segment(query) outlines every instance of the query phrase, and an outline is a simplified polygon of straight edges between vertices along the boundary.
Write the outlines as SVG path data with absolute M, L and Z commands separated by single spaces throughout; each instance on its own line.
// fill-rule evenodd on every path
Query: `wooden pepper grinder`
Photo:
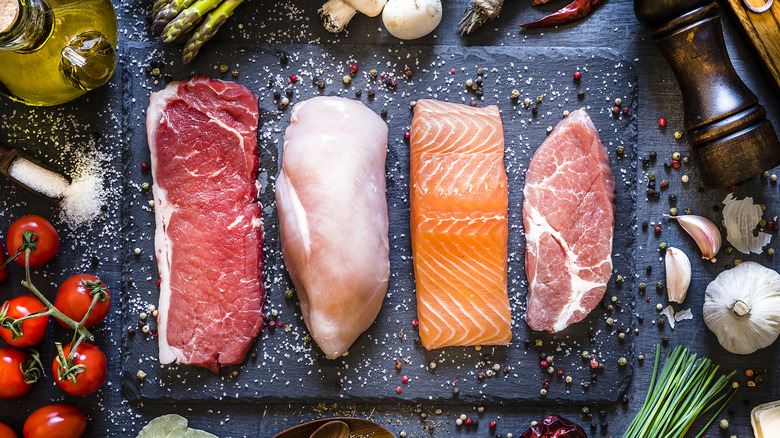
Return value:
M 759 174 L 780 164 L 780 143 L 774 130 L 757 98 L 745 85 L 736 73 L 726 51 L 717 4 L 707 0 L 634 0 L 635 13 L 640 22 L 652 30 L 652 35 L 673 70 L 682 91 L 687 137 L 708 187 L 730 186 Z

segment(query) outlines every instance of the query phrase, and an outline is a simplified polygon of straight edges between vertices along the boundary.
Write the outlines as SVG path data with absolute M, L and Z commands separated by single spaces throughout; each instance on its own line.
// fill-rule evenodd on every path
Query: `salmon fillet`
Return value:
M 527 170 L 524 191 L 523 218 L 526 236 L 526 272 L 529 283 L 526 320 L 532 330 L 558 332 L 583 319 L 596 307 L 604 295 L 612 268 L 611 259 L 614 219 L 615 184 L 606 148 L 602 145 L 596 128 L 583 108 L 572 113 L 560 122 L 535 153 Z
M 508 190 L 503 158 L 504 154 L 503 126 L 497 106 L 478 108 L 432 100 L 419 100 L 415 107 L 410 140 L 411 182 L 411 231 L 420 337 L 424 347 L 430 349 L 452 346 L 483 345 L 507 345 L 511 339 L 511 319 L 507 288 Z

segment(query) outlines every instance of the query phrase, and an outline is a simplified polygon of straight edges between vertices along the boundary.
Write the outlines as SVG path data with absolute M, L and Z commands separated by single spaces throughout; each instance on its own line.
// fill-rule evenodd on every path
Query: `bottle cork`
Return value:
M 18 18 L 19 14 L 19 4 L 18 0 L 0 0 L 0 33 L 8 31 L 14 24 Z

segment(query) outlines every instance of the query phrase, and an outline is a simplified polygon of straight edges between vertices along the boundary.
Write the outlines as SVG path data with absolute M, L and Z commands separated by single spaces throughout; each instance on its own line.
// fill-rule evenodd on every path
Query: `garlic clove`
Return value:
M 708 260 L 714 257 L 718 252 L 722 243 L 721 233 L 715 224 L 703 216 L 692 215 L 674 216 L 664 215 L 670 218 L 676 219 L 682 227 L 694 240 L 702 253 L 702 258 Z
M 669 247 L 666 253 L 665 260 L 666 276 L 667 292 L 669 301 L 680 303 L 684 301 L 691 279 L 691 265 L 689 259 L 685 253 L 677 248 Z

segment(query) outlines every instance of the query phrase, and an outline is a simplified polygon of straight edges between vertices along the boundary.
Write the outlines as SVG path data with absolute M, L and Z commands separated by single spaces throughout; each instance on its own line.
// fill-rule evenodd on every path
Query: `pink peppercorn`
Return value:
M 410 138 L 410 134 L 407 130 L 407 132 L 404 132 L 403 136 L 404 140 L 409 140 Z
M 298 78 L 297 75 L 292 75 L 289 77 L 289 81 L 293 83 L 297 82 Z
M 276 321 L 270 321 L 269 320 L 268 325 L 270 328 L 275 328 L 276 326 Z
M 557 369 L 556 373 L 559 377 L 562 376 L 563 376 L 564 372 L 561 368 Z
M 157 279 L 156 284 L 159 286 L 161 283 L 161 279 Z
M 651 298 L 649 297 L 648 298 L 647 296 L 646 301 L 648 304 L 651 300 Z
M 351 74 L 355 74 L 358 70 L 358 66 L 355 64 L 353 64 L 350 66 L 350 70 Z
M 409 383 L 409 377 L 405 375 L 403 376 L 402 377 L 402 383 L 407 384 Z
M 413 77 L 413 71 L 411 69 L 407 68 L 404 73 L 405 77 L 408 79 Z
M 654 228 L 654 232 L 656 233 L 660 233 L 662 229 L 663 228 L 659 225 L 655 225 Z
M 622 110 L 623 116 L 628 115 L 629 111 L 628 107 L 624 107 Z
M 417 327 L 419 325 L 419 321 L 415 318 L 412 322 L 413 327 Z
M 658 123 L 660 127 L 664 127 L 666 126 L 667 122 L 665 118 L 660 118 L 658 121 Z
M 148 163 L 144 162 L 141 163 L 141 168 L 144 170 L 148 170 L 150 169 L 150 165 Z
M 598 368 L 599 363 L 598 362 L 596 359 L 591 359 L 590 364 L 591 368 Z
M 453 74 L 457 73 L 456 72 L 455 68 L 454 70 L 453 68 L 450 73 Z
M 281 329 L 284 328 L 284 324 L 281 322 L 276 322 L 277 327 Z
M 573 76 L 574 80 L 578 81 L 580 80 L 582 76 L 581 72 L 577 71 L 573 73 Z
M 731 185 L 730 187 L 729 185 L 729 190 L 735 190 L 736 188 L 736 186 L 735 185 Z
M 546 360 L 541 360 L 540 362 L 540 366 L 544 368 L 547 368 L 549 366 L 549 362 Z
M 673 160 L 672 162 L 672 166 L 675 168 L 679 168 L 680 166 L 681 165 L 679 160 Z
M 464 419 L 464 423 L 467 427 L 468 426 L 472 424 L 472 420 L 469 416 L 468 419 L 467 417 L 465 421 Z
M 612 112 L 614 113 L 612 114 L 619 114 L 620 112 L 620 108 L 617 106 L 613 106 Z
M 403 390 L 401 386 L 399 386 L 396 388 L 396 392 L 399 394 L 401 394 Z
M 490 429 L 495 429 L 497 425 L 497 422 L 495 421 L 490 421 L 489 426 Z

